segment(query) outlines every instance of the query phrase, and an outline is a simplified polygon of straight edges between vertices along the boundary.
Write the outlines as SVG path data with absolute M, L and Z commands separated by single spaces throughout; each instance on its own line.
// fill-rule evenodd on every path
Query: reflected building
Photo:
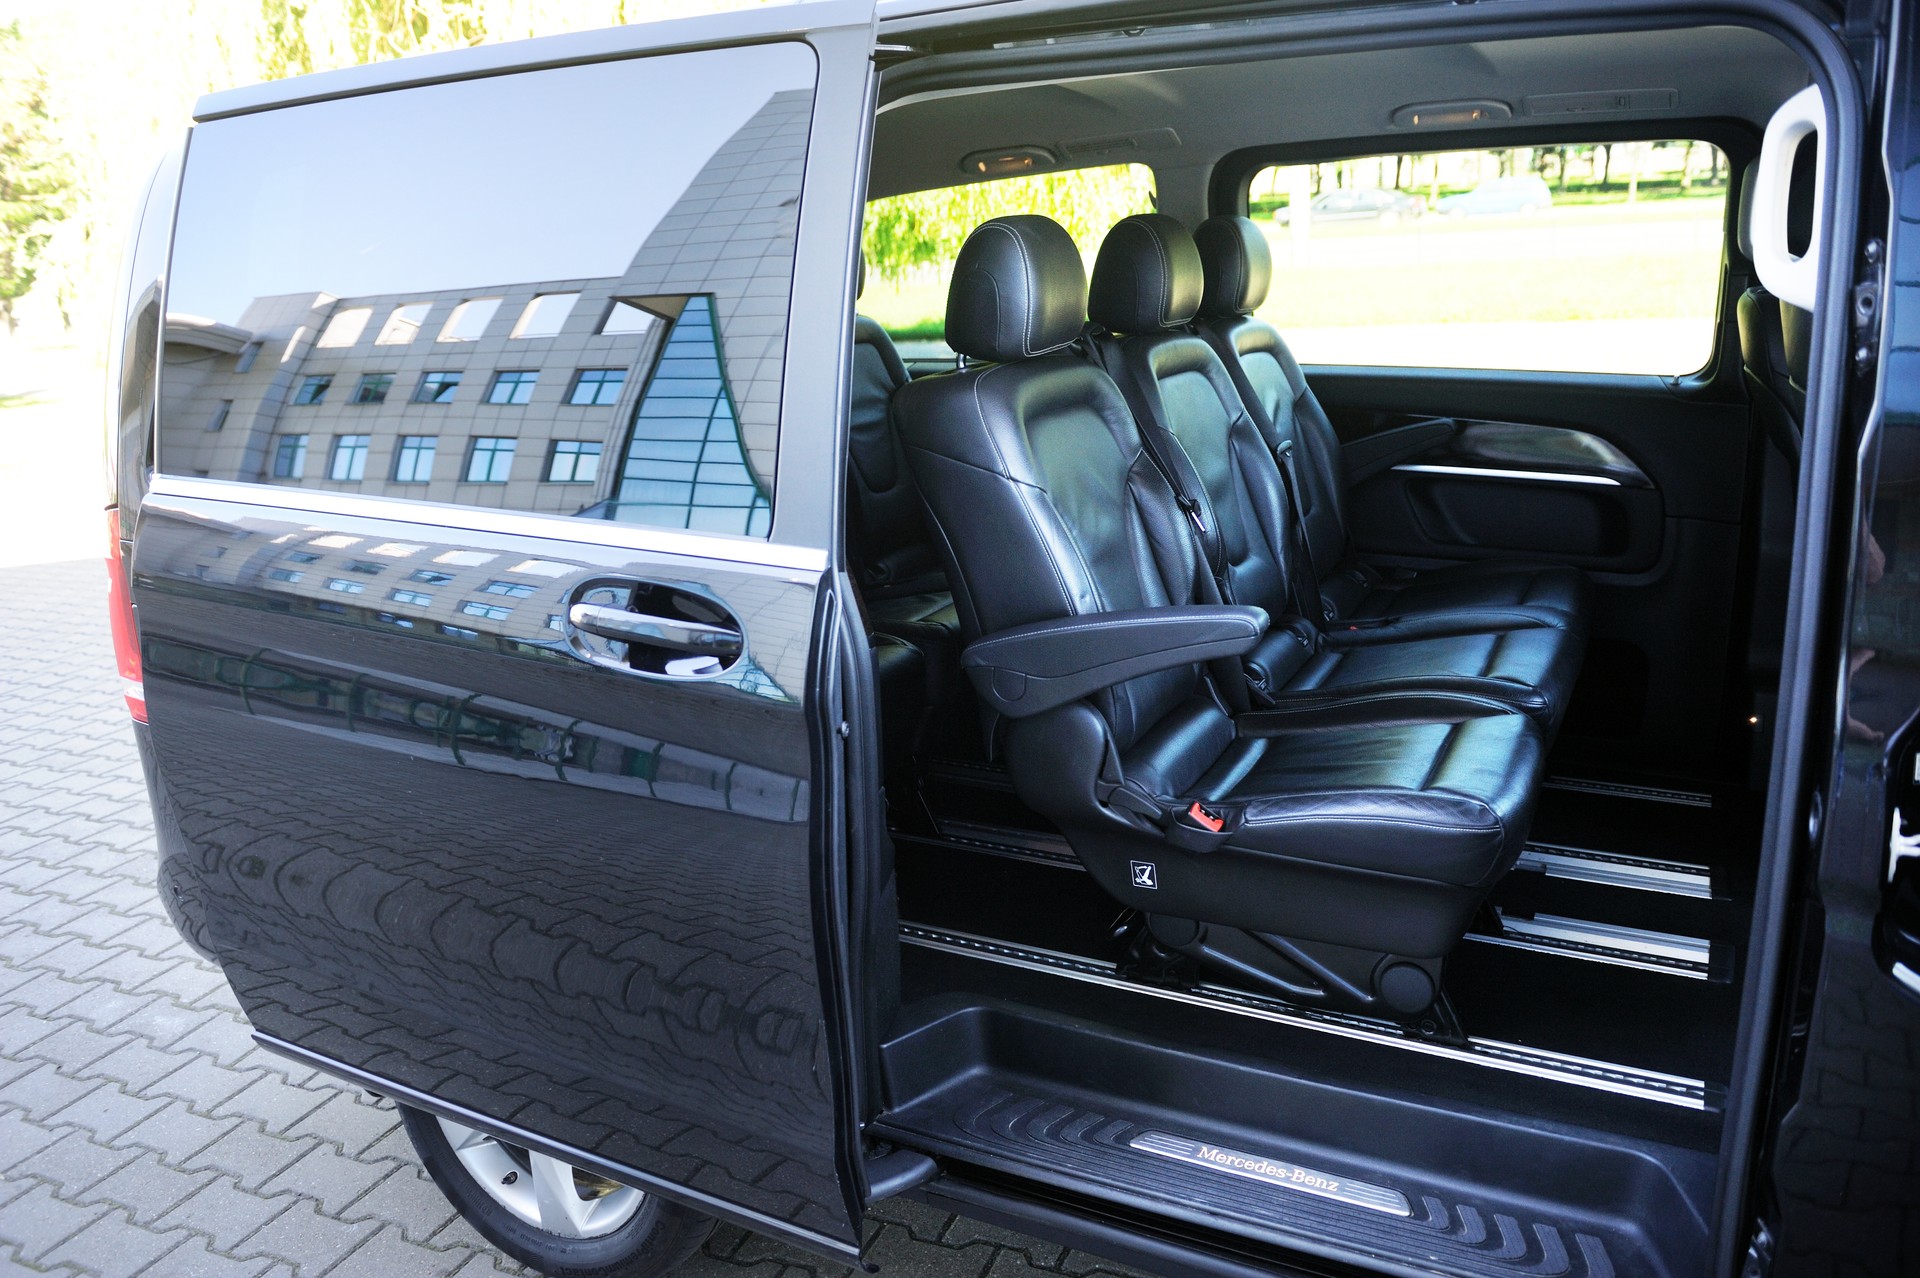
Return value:
M 811 93 L 797 90 L 775 93 L 706 163 L 617 277 L 488 283 L 462 289 L 346 298 L 318 292 L 256 298 L 233 325 L 176 313 L 167 315 L 159 440 L 164 469 L 175 474 L 609 519 L 691 530 L 765 535 L 770 524 L 784 340 Z

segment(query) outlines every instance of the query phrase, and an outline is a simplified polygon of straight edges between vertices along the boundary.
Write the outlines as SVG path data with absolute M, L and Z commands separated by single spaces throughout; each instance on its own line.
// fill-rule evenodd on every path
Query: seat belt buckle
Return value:
M 1212 832 L 1218 832 L 1225 826 L 1225 815 L 1212 812 L 1199 801 L 1195 800 L 1190 806 L 1185 815 L 1199 825 Z
M 1196 800 L 1176 815 L 1166 828 L 1165 834 L 1168 842 L 1178 849 L 1190 853 L 1204 853 L 1213 851 L 1231 839 L 1238 829 L 1242 814 L 1238 809 L 1216 808 Z

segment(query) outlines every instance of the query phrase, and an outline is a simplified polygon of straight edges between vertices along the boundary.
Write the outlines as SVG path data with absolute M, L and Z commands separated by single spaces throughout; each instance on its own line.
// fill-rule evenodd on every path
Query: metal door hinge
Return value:
M 1774 1242 L 1769 1227 L 1763 1222 L 1756 1222 L 1749 1246 L 1741 1268 L 1741 1278 L 1768 1278 L 1773 1265 Z
M 1852 291 L 1850 311 L 1853 329 L 1852 362 L 1855 374 L 1865 376 L 1871 372 L 1877 360 L 1886 243 L 1880 238 L 1872 238 L 1863 246 L 1861 270 Z

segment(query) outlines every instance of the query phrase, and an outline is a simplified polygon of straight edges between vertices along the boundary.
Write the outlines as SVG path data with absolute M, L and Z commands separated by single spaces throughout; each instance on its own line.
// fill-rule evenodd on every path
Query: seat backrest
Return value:
M 1193 232 L 1205 279 L 1196 327 L 1219 354 L 1259 429 L 1272 447 L 1291 440 L 1302 520 L 1313 565 L 1324 578 L 1346 557 L 1348 542 L 1345 508 L 1346 483 L 1338 435 L 1278 330 L 1252 314 L 1267 298 L 1272 280 L 1271 251 L 1258 225 L 1244 217 L 1219 216 L 1206 220 Z
M 1046 217 L 1025 215 L 993 219 L 974 230 L 957 257 L 946 315 L 946 341 L 964 357 L 990 363 L 913 381 L 895 396 L 895 414 L 917 482 L 932 515 L 964 628 L 970 638 L 1023 624 L 1114 610 L 1191 603 L 1198 565 L 1172 492 L 1144 448 L 1127 404 L 1107 374 L 1071 350 L 1084 326 L 1086 287 L 1081 258 L 1066 231 Z M 1184 667 L 1132 680 L 1093 699 L 1118 749 L 1124 750 L 1202 685 L 1199 667 Z
M 937 556 L 931 544 L 920 497 L 891 418 L 892 396 L 910 379 L 891 337 L 873 320 L 856 315 L 850 402 L 849 507 L 849 548 L 860 584 L 873 597 L 915 593 L 942 588 Z M 860 276 L 863 289 L 865 268 L 862 261 Z
M 1811 315 L 1807 311 L 1782 303 L 1757 282 L 1738 298 L 1737 315 L 1744 379 L 1761 421 L 1770 438 L 1789 460 L 1798 461 L 1802 422 L 1805 411 L 1805 389 Z M 1751 218 L 1759 162 L 1750 162 L 1743 173 L 1737 221 L 1737 242 L 1742 255 L 1752 261 Z M 1808 204 L 1805 216 L 1810 223 L 1811 182 L 1795 181 L 1790 192 L 1789 219 L 1798 219 L 1802 211 L 1795 204 Z
M 1204 274 L 1194 240 L 1175 219 L 1158 213 L 1128 217 L 1111 228 L 1096 258 L 1089 300 L 1090 319 L 1109 335 L 1098 336 L 1105 362 L 1130 403 L 1146 444 L 1192 512 L 1202 546 L 1226 601 L 1261 606 L 1277 617 L 1296 610 L 1291 606 L 1291 513 L 1279 464 L 1215 348 L 1188 327 L 1201 301 Z

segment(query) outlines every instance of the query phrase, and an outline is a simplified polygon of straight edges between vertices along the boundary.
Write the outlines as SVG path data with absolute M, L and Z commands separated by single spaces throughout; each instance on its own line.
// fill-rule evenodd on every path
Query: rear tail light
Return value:
M 136 722 L 147 723 L 147 715 L 138 632 L 130 593 L 127 569 L 122 555 L 119 512 L 116 507 L 108 510 L 109 546 L 106 561 L 108 576 L 108 607 L 118 672 L 129 713 Z

